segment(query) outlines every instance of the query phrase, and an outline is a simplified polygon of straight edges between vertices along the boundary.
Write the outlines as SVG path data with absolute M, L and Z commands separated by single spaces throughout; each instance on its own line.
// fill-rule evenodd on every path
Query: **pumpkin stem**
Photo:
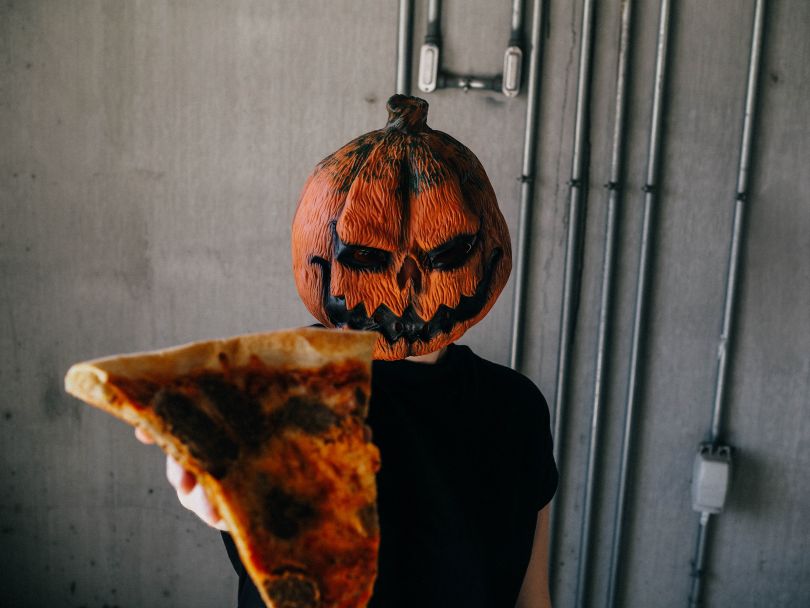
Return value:
M 387 102 L 388 118 L 386 128 L 399 130 L 407 134 L 413 134 L 427 130 L 427 125 L 426 121 L 428 110 L 428 102 L 423 99 L 399 94 L 395 94 L 389 98 Z

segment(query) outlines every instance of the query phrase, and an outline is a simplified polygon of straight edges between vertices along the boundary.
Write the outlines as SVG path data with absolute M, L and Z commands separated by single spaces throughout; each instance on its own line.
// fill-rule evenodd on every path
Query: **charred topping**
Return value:
M 291 397 L 284 405 L 270 414 L 269 419 L 270 428 L 275 432 L 288 428 L 295 428 L 309 434 L 316 435 L 323 433 L 339 422 L 340 417 L 324 404 L 313 400 L 300 397 Z
M 317 586 L 314 581 L 299 574 L 293 574 L 269 581 L 266 586 L 266 590 L 276 608 L 316 608 L 320 603 L 318 599 L 319 594 Z
M 274 535 L 283 540 L 290 540 L 299 534 L 301 530 L 313 522 L 317 514 L 315 507 L 306 499 L 292 495 L 271 480 L 265 477 L 264 501 L 265 526 Z
M 367 397 L 364 391 L 358 387 L 355 389 L 354 394 L 356 403 L 356 407 L 353 413 L 356 416 L 360 417 L 361 419 L 365 419 L 368 414 L 368 402 Z
M 196 407 L 193 401 L 181 393 L 164 388 L 158 391 L 153 400 L 154 411 L 180 440 L 188 446 L 191 454 L 209 474 L 218 479 L 224 477 L 230 465 L 239 456 L 239 446 L 205 413 Z
M 214 407 L 225 423 L 229 426 L 245 445 L 252 449 L 258 448 L 265 435 L 267 424 L 267 420 L 262 411 L 258 401 L 246 395 L 235 386 L 217 376 L 208 374 L 201 376 L 197 379 L 197 386 Z
M 379 526 L 376 505 L 377 504 L 371 503 L 358 510 L 357 515 L 363 528 L 369 536 L 376 536 L 379 532 Z
M 133 379 L 111 375 L 110 382 L 118 391 L 122 392 L 125 398 L 136 406 L 142 408 L 147 406 L 151 401 L 156 393 L 159 389 L 159 383 L 143 378 Z
M 269 391 L 284 392 L 293 387 L 304 386 L 310 391 L 318 393 L 324 392 L 329 393 L 354 383 L 367 383 L 369 378 L 369 371 L 365 365 L 352 361 L 348 361 L 337 364 L 329 364 L 315 372 L 305 369 L 289 369 L 281 373 L 277 373 L 261 365 L 244 371 L 244 392 L 253 399 L 261 400 Z

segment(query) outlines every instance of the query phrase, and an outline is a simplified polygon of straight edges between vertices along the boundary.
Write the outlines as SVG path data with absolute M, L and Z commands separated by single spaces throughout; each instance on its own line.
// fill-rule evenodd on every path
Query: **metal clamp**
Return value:
M 502 82 L 502 93 L 508 97 L 515 97 L 519 94 L 521 85 L 521 77 L 523 58 L 523 50 L 518 46 L 509 46 L 506 50 L 504 56 L 504 62 Z
M 499 91 L 505 96 L 511 98 L 519 95 L 522 82 L 522 67 L 524 56 L 522 45 L 523 14 L 522 0 L 513 0 L 512 7 L 510 40 L 504 54 L 503 73 L 489 77 L 470 75 L 459 75 L 444 71 L 441 67 L 441 0 L 430 0 L 428 7 L 427 33 L 420 50 L 418 77 L 417 81 L 419 90 L 428 93 L 444 88 L 459 88 L 465 91 L 474 90 L 490 90 Z
M 440 58 L 440 50 L 438 45 L 434 43 L 426 43 L 421 46 L 420 54 L 418 84 L 419 89 L 424 92 L 432 92 L 437 88 L 439 72 Z

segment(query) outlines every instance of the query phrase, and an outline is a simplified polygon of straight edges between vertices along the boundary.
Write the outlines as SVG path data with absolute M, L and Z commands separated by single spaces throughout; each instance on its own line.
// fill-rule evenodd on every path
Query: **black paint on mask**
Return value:
M 462 295 L 458 304 L 454 309 L 441 304 L 432 318 L 427 321 L 421 319 L 416 313 L 412 304 L 408 305 L 401 316 L 397 316 L 388 306 L 380 305 L 369 317 L 363 302 L 348 310 L 344 296 L 335 296 L 331 294 L 331 262 L 319 256 L 312 256 L 310 262 L 321 267 L 322 273 L 322 294 L 323 306 L 331 323 L 337 327 L 347 327 L 358 330 L 379 331 L 392 344 L 404 338 L 410 345 L 418 341 L 428 342 L 440 333 L 449 333 L 454 326 L 477 316 L 488 301 L 494 270 L 503 253 L 502 249 L 497 248 L 490 254 L 483 278 L 472 296 Z

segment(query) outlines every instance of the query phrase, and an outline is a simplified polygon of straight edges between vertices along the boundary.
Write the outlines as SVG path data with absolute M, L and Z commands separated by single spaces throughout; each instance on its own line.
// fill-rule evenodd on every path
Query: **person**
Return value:
M 322 161 L 307 181 L 292 225 L 293 272 L 303 302 L 323 326 L 377 331 L 368 421 L 383 463 L 377 477 L 380 538 L 378 573 L 369 608 L 456 606 L 488 608 L 545 608 L 550 606 L 548 587 L 548 505 L 557 487 L 547 404 L 537 386 L 518 372 L 483 359 L 455 341 L 489 311 L 507 280 L 511 266 L 509 235 L 484 169 L 469 150 L 449 136 L 426 126 L 427 102 L 398 94 L 388 100 L 389 119 L 385 128 L 359 137 Z M 261 608 L 264 604 L 243 567 L 226 527 L 192 474 L 168 457 L 166 474 L 182 505 L 220 532 L 239 579 L 238 608 Z M 135 431 L 141 442 L 152 442 L 147 433 Z

